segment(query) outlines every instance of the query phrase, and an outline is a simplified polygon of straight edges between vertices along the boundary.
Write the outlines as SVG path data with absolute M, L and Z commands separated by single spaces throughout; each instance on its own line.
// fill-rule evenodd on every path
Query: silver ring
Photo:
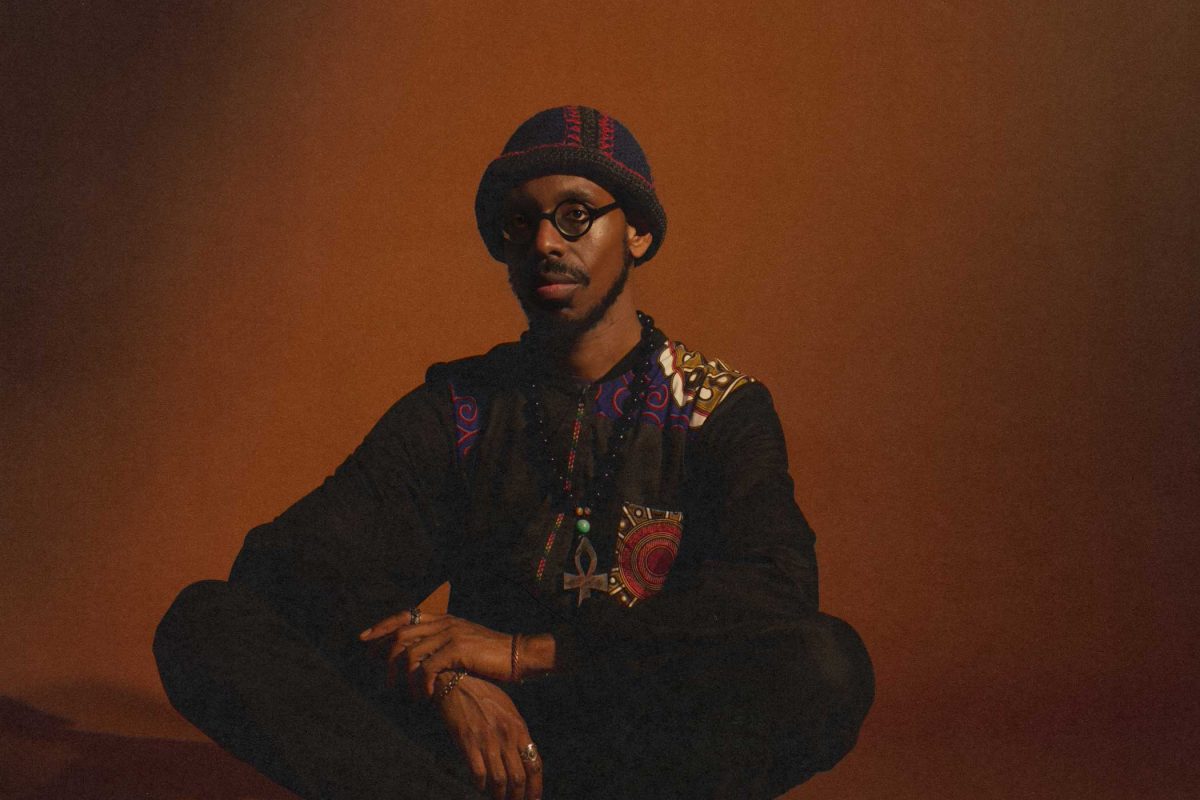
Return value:
M 412 608 L 409 609 L 410 619 L 409 625 L 414 625 L 419 624 L 421 616 L 421 610 L 418 608 Z
M 520 758 L 524 763 L 532 765 L 539 761 L 539 754 L 536 745 L 530 742 L 518 751 Z

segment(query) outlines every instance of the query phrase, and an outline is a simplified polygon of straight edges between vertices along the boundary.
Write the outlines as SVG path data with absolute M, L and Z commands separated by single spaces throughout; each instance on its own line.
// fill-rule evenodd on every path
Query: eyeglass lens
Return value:
M 524 243 L 529 241 L 541 220 L 549 218 L 559 232 L 565 237 L 576 239 L 587 233 L 595 216 L 593 210 L 583 203 L 573 200 L 565 200 L 557 205 L 551 214 L 541 214 L 517 211 L 508 214 L 503 220 L 502 231 L 505 238 L 513 243 Z

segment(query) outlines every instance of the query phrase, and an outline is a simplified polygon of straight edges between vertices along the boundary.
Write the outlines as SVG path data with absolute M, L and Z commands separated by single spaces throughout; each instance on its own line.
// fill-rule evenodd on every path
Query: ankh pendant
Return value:
M 578 590 L 577 608 L 583 601 L 589 597 L 592 590 L 603 592 L 607 589 L 605 575 L 596 575 L 596 569 L 598 560 L 596 552 L 587 537 L 581 537 L 574 556 L 574 562 L 577 573 L 573 575 L 563 574 L 564 590 Z M 586 556 L 587 565 L 585 570 L 583 561 Z

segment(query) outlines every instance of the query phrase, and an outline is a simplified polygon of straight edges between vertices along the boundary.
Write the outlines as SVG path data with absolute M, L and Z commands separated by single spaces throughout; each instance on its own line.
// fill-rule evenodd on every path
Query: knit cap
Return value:
M 667 221 L 665 212 L 656 195 L 649 165 L 639 144 L 627 128 L 610 116 L 587 106 L 564 106 L 539 112 L 519 126 L 503 148 L 501 155 L 490 163 L 481 180 L 476 196 L 475 209 L 478 229 L 490 254 L 498 261 L 504 261 L 503 243 L 498 216 L 501 204 L 511 189 L 530 179 L 553 174 L 576 175 L 589 179 L 607 190 L 621 205 L 626 217 L 653 234 L 651 245 L 638 262 L 643 264 L 655 255 L 665 236 Z

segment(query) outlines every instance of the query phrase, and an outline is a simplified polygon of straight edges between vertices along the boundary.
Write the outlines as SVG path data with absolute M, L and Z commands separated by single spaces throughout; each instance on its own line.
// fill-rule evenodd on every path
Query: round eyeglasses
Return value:
M 599 208 L 593 208 L 578 200 L 568 199 L 559 203 L 551 212 L 541 213 L 526 211 L 513 211 L 503 217 L 501 227 L 503 238 L 512 244 L 523 245 L 531 241 L 542 220 L 548 219 L 563 238 L 569 241 L 574 241 L 584 236 L 589 230 L 595 220 L 618 208 L 620 204 L 615 202 Z

